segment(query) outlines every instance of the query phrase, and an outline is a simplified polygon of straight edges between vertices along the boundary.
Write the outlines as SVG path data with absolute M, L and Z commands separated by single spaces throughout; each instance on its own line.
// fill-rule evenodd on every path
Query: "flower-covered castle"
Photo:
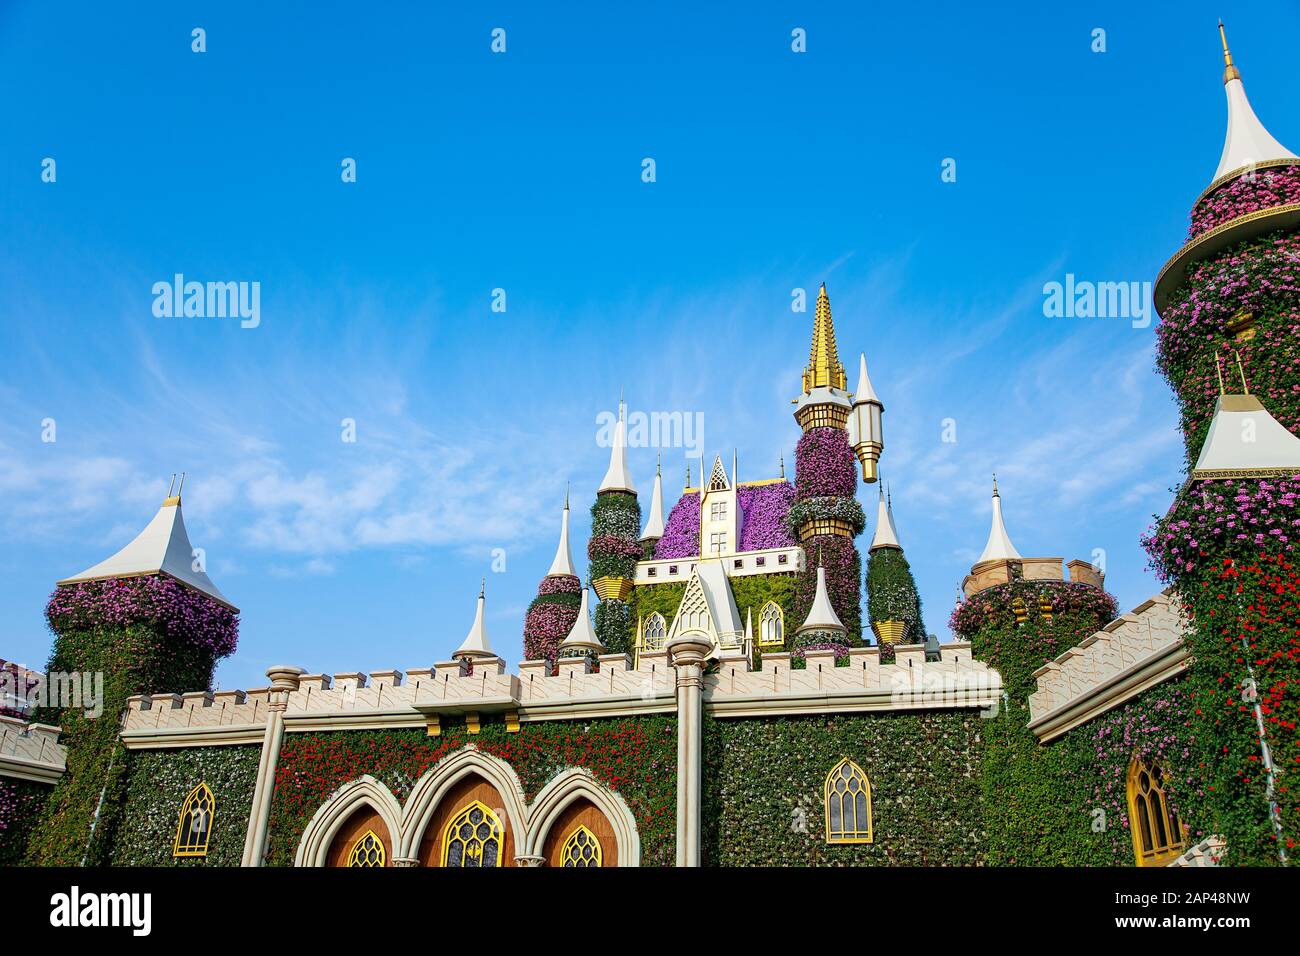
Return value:
M 803 432 L 794 451 L 794 474 L 741 481 L 738 458 L 703 460 L 669 509 L 658 469 L 645 514 L 629 468 L 625 414 L 621 405 L 607 470 L 596 488 L 584 581 L 573 560 L 567 499 L 555 555 L 523 620 L 524 660 L 514 671 L 493 650 L 480 593 L 469 633 L 445 662 L 333 675 L 275 665 L 261 689 L 211 691 L 214 665 L 235 648 L 239 611 L 193 560 L 177 493 L 121 552 L 59 583 L 45 610 L 54 639 L 50 674 L 103 673 L 104 715 L 96 716 L 31 692 L 46 676 L 0 664 L 0 863 L 90 865 L 510 866 L 765 865 L 1280 865 L 1295 857 L 1300 795 L 1285 781 L 1300 760 L 1300 574 L 1290 559 L 1300 523 L 1300 303 L 1300 161 L 1267 132 L 1251 108 L 1224 38 L 1228 133 L 1216 176 L 1193 207 L 1191 234 L 1157 279 L 1159 367 L 1177 395 L 1186 445 L 1187 480 L 1143 541 L 1168 588 L 1122 615 L 1090 562 L 1022 555 L 1008 529 L 995 480 L 989 536 L 979 559 L 962 574 L 948 644 L 928 634 L 887 491 L 880 485 L 884 408 L 860 356 L 853 392 L 840 359 L 828 293 L 820 289 L 794 415 Z M 874 499 L 873 535 L 857 498 L 859 475 Z

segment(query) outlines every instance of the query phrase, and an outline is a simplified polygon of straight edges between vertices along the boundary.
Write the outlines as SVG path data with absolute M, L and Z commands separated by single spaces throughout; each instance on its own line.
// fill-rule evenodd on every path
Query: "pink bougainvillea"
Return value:
M 849 444 L 847 433 L 842 429 L 830 427 L 818 427 L 809 430 L 801 438 L 796 449 L 796 491 L 799 499 L 834 496 L 854 497 L 857 487 L 856 458 Z
M 1250 213 L 1279 206 L 1300 202 L 1300 165 L 1268 168 L 1230 180 L 1200 201 L 1192 212 L 1188 240 L 1231 220 Z
M 199 592 L 164 576 L 142 576 L 131 578 L 81 582 L 55 589 L 46 607 L 47 622 L 55 633 L 148 623 L 160 626 L 168 638 L 189 643 L 219 659 L 234 652 L 238 637 L 238 617 L 236 613 Z

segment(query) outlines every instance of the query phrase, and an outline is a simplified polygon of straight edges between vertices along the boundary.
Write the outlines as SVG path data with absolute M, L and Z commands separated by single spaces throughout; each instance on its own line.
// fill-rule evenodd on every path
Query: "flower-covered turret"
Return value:
M 104 674 L 103 717 L 96 719 L 73 707 L 48 716 L 62 727 L 61 743 L 67 747 L 67 770 L 50 795 L 47 811 L 29 841 L 28 862 L 41 865 L 105 865 L 109 849 L 104 826 L 94 826 L 101 792 L 120 783 L 126 762 L 117 734 L 118 722 L 110 716 L 123 712 L 131 695 L 211 688 L 216 663 L 236 650 L 239 612 L 206 575 L 204 552 L 192 547 L 182 517 L 181 493 L 169 490 L 160 510 L 136 538 L 110 558 L 59 582 L 45 609 L 48 623 L 55 636 L 50 669 L 69 673 Z
M 627 461 L 626 405 L 620 398 L 618 419 L 614 431 L 609 465 L 591 510 L 592 521 L 588 552 L 589 564 L 588 581 L 602 601 L 596 611 L 596 632 L 604 646 L 614 653 L 627 653 L 632 650 L 634 625 L 630 601 L 634 588 L 635 569 L 644 552 L 640 539 L 641 513 Z
M 861 641 L 860 589 L 862 576 L 861 561 L 853 539 L 865 528 L 865 518 L 855 496 L 857 485 L 857 459 L 846 430 L 851 406 L 837 352 L 831 310 L 824 282 L 817 300 L 809 365 L 802 376 L 803 394 L 796 402 L 795 418 L 804 430 L 796 449 L 795 502 L 787 516 L 787 525 L 798 537 L 806 555 L 819 554 L 829 598 L 845 628 L 848 643 L 856 645 Z M 810 559 L 800 581 L 794 607 L 797 620 L 805 617 L 814 602 L 817 576 Z
M 574 568 L 569 541 L 569 502 L 567 492 L 562 516 L 560 537 L 555 556 L 548 573 L 539 584 L 537 594 L 526 612 L 523 637 L 524 655 L 527 660 L 546 660 L 554 664 L 559 646 L 572 627 L 577 616 L 582 586 Z
M 921 615 L 921 604 L 915 580 L 898 538 L 892 512 L 892 494 L 888 500 L 882 488 L 878 507 L 877 526 L 869 552 L 866 582 L 868 611 L 871 627 L 882 649 L 882 660 L 887 661 L 893 658 L 893 646 L 900 643 L 921 643 L 926 637 Z
M 1215 180 L 1194 205 L 1189 239 L 1162 270 L 1155 284 L 1157 364 L 1174 391 L 1180 412 L 1188 477 L 1167 512 L 1143 540 L 1154 567 L 1191 622 L 1184 638 L 1194 661 L 1185 680 L 1196 703 L 1190 729 L 1198 749 L 1190 758 L 1197 771 L 1196 791 L 1182 796 L 1180 816 L 1200 831 L 1223 837 L 1229 865 L 1283 862 L 1300 840 L 1300 788 L 1286 786 L 1278 768 L 1293 765 L 1300 743 L 1292 724 L 1278 717 L 1300 710 L 1300 666 L 1294 643 L 1300 620 L 1294 599 L 1272 607 L 1292 565 L 1300 519 L 1300 195 L 1300 160 L 1267 131 L 1253 112 L 1221 26 L 1229 125 Z M 1223 365 L 1236 366 L 1242 392 L 1225 393 L 1221 383 Z

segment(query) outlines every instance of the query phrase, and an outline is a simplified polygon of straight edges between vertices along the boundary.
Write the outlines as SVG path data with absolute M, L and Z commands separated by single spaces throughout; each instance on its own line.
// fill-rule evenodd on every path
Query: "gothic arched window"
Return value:
M 457 814 L 448 825 L 444 834 L 442 857 L 442 865 L 446 867 L 497 867 L 502 865 L 500 860 L 503 844 L 503 829 L 496 815 L 483 803 L 474 801 Z
M 353 845 L 349 853 L 346 865 L 350 868 L 364 868 L 377 867 L 381 868 L 386 866 L 386 852 L 383 842 L 373 830 L 367 830 Z
M 667 632 L 666 622 L 662 614 L 655 612 L 644 620 L 642 635 L 642 649 L 649 651 L 662 649 Z
M 761 609 L 759 619 L 759 646 L 778 646 L 784 644 L 784 631 L 783 612 L 781 606 L 772 601 L 768 601 Z
M 1137 866 L 1163 866 L 1185 851 L 1186 844 L 1182 826 L 1177 814 L 1168 803 L 1164 788 L 1164 770 L 1158 763 L 1135 756 L 1129 766 L 1127 785 L 1127 798 Z
M 203 781 L 186 796 L 181 808 L 173 851 L 173 857 L 203 857 L 207 855 L 215 807 L 215 800 L 212 792 Z
M 869 781 L 862 769 L 846 757 L 830 771 L 825 782 L 826 826 L 826 843 L 872 843 L 871 795 Z
M 602 867 L 602 848 L 595 834 L 585 826 L 580 825 L 566 838 L 561 851 L 561 859 L 563 867 L 586 868 Z

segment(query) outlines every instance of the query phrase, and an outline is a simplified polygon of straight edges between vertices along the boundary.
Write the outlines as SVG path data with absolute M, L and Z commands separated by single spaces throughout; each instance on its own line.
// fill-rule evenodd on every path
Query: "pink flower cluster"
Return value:
M 796 488 L 798 499 L 829 496 L 854 497 L 857 489 L 856 457 L 849 444 L 847 433 L 842 429 L 830 427 L 819 427 L 808 430 L 801 438 L 796 448 Z
M 57 633 L 144 624 L 159 627 L 167 637 L 205 649 L 216 659 L 228 656 L 235 650 L 238 637 L 238 618 L 236 613 L 195 590 L 164 576 L 142 576 L 130 578 L 83 582 L 57 588 L 46 606 L 46 617 L 50 628 Z
M 524 653 L 527 660 L 547 660 L 554 661 L 560 644 L 569 633 L 580 610 L 560 603 L 534 603 L 527 613 L 524 628 Z
M 1289 479 L 1267 480 L 1229 479 L 1194 483 L 1182 494 L 1168 514 L 1148 531 L 1142 542 L 1159 577 L 1168 584 L 1183 572 L 1192 570 L 1205 559 L 1218 562 L 1223 554 L 1244 548 L 1253 553 L 1259 549 L 1291 550 L 1300 534 L 1300 474 Z
M 1188 239 L 1193 239 L 1199 235 L 1233 219 L 1264 209 L 1300 202 L 1300 166 L 1284 166 L 1258 170 L 1253 175 L 1253 181 L 1243 175 L 1224 184 L 1202 200 L 1192 211 Z
M 600 556 L 615 556 L 640 560 L 642 556 L 642 550 L 639 542 L 626 540 L 621 537 L 607 536 L 591 537 L 588 543 L 588 559 L 594 559 Z
M 1011 624 L 1016 619 L 1012 604 L 1017 595 L 1025 602 L 1027 613 L 1034 615 L 1041 614 L 1040 601 L 1050 601 L 1052 615 L 1080 611 L 1091 613 L 1102 624 L 1114 619 L 1119 611 L 1115 598 L 1104 590 L 1082 583 L 1041 581 L 1035 583 L 1031 593 L 1027 593 L 1023 584 L 1002 584 L 980 591 L 959 603 L 950 615 L 949 626 L 953 633 L 964 639 L 969 639 L 986 626 Z
M 580 594 L 582 587 L 581 581 L 576 575 L 558 575 L 544 577 L 538 587 L 538 596 L 562 593 Z

